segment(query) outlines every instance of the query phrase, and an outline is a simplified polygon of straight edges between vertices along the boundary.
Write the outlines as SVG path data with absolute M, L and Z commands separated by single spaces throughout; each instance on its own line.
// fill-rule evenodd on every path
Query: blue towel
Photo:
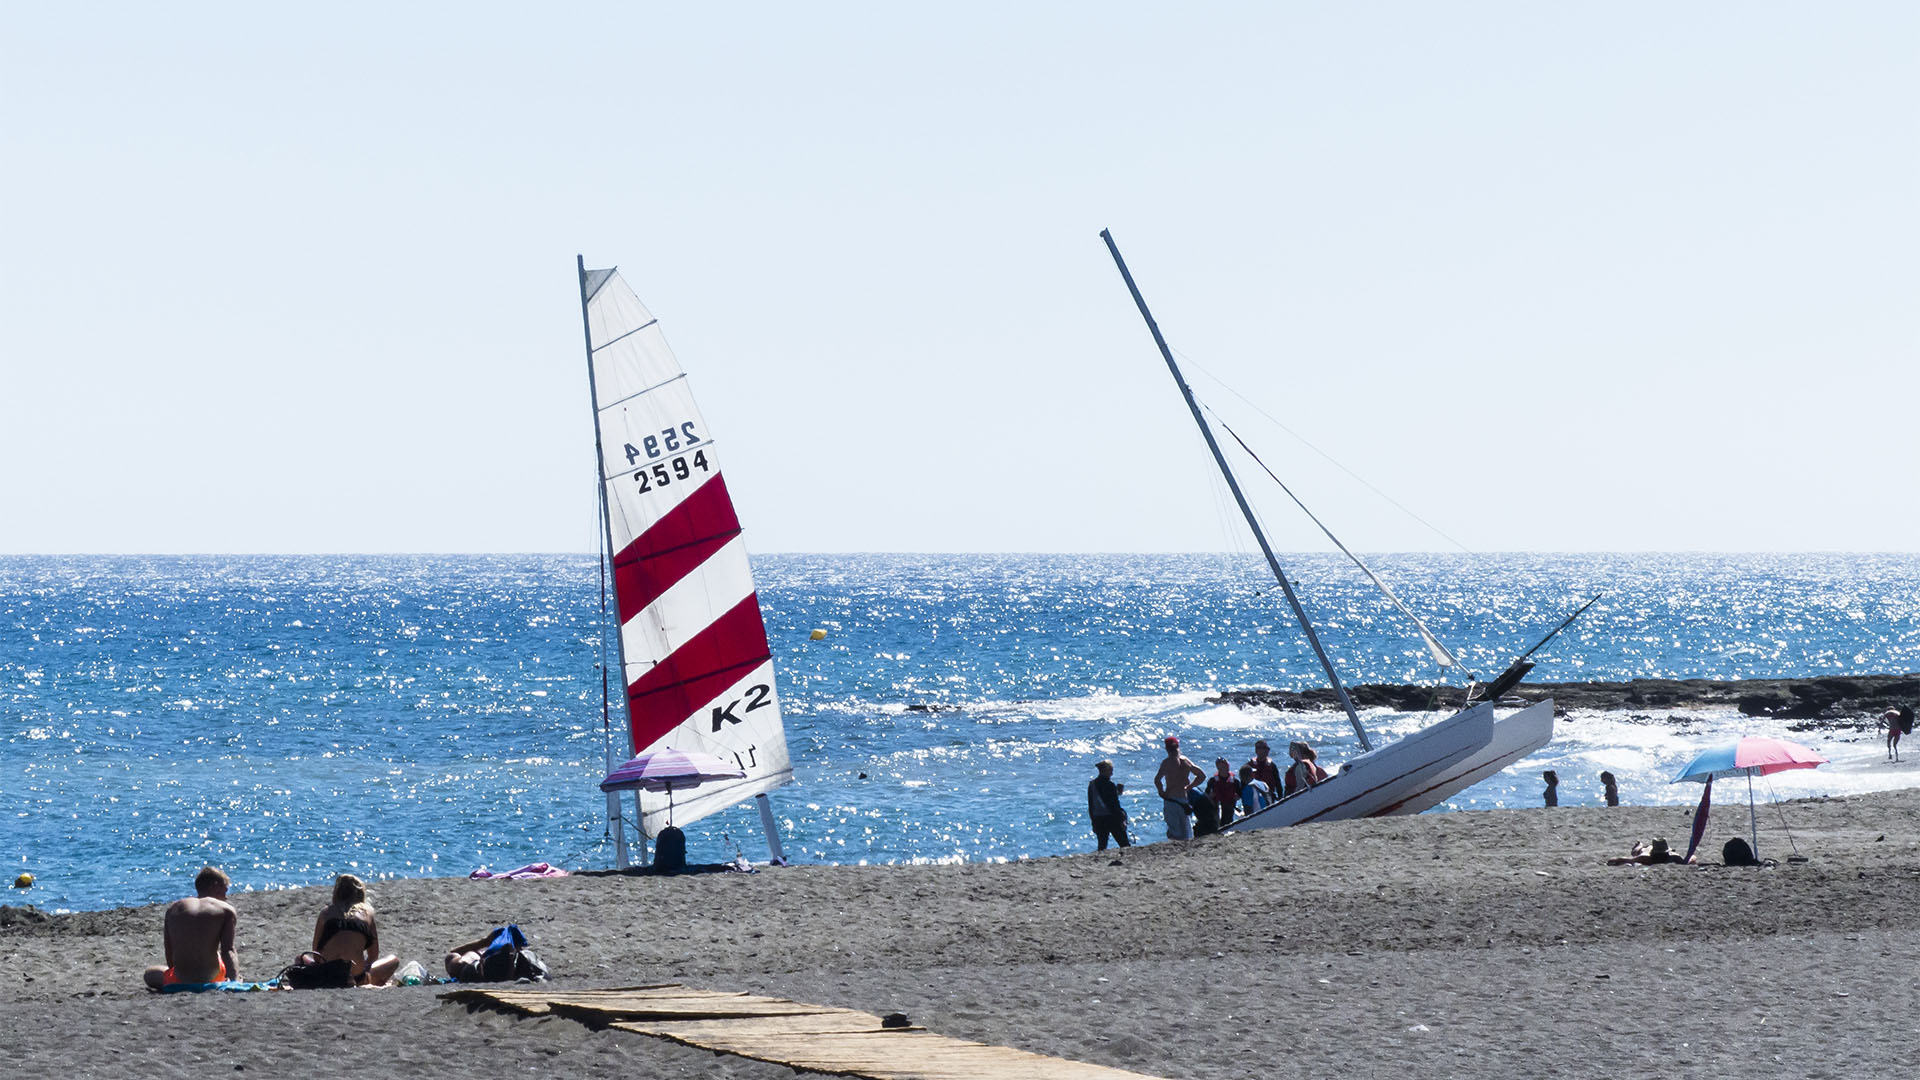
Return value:
M 248 992 L 278 989 L 280 984 L 278 979 L 263 982 L 227 981 L 204 983 L 179 983 L 166 985 L 161 988 L 161 993 L 196 993 L 216 991 L 239 992 Z
M 516 948 L 525 948 L 527 940 L 520 928 L 515 924 L 509 924 L 504 927 L 496 929 L 492 939 L 487 947 L 486 952 L 491 953 L 510 946 Z

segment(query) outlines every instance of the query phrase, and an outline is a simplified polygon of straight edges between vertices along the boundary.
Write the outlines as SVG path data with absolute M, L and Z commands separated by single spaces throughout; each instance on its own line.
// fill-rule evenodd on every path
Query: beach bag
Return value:
M 516 924 L 508 924 L 494 930 L 490 941 L 480 958 L 479 965 L 480 981 L 495 982 L 513 981 L 519 977 L 520 960 L 528 940 Z
M 325 960 L 317 952 L 305 952 L 280 973 L 279 979 L 286 985 L 296 989 L 327 989 L 348 988 L 354 985 L 352 962 L 346 959 Z

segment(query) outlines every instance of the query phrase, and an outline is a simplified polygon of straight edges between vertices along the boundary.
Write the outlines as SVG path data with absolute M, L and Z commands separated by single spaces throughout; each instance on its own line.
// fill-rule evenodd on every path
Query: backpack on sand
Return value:
M 304 952 L 278 976 L 286 985 L 296 989 L 326 989 L 349 988 L 354 985 L 352 962 L 346 959 L 325 960 L 317 952 Z

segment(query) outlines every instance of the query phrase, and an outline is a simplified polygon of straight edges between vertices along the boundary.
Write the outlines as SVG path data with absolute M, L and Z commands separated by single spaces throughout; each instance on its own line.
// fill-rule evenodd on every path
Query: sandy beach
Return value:
M 1635 840 L 1664 835 L 1684 845 L 1690 811 L 1670 807 L 1469 812 L 1323 825 L 998 865 L 794 868 L 674 877 L 579 877 L 536 881 L 400 880 L 374 884 L 386 948 L 437 970 L 443 948 L 505 920 L 521 924 L 564 988 L 674 981 L 908 1016 L 937 1032 L 1175 1078 L 1283 1076 L 1868 1076 L 1912 1066 L 1912 962 L 1920 931 L 1888 915 L 1920 897 L 1920 791 L 1784 803 L 1799 861 L 1768 869 L 1605 866 Z M 791 1070 L 554 1019 L 517 1019 L 440 1003 L 436 988 L 158 996 L 139 987 L 139 969 L 160 959 L 159 906 L 47 917 L 0 912 L 5 995 L 0 1007 L 0 1055 L 18 1075 L 385 1074 L 429 1068 L 437 1075 L 492 1076 L 525 1071 L 586 1076 L 787 1077 Z M 326 891 L 320 888 L 236 895 L 242 975 L 266 979 L 302 948 Z M 1714 816 L 1706 853 L 1747 827 L 1730 791 Z M 1761 855 L 1790 854 L 1779 811 L 1761 808 Z

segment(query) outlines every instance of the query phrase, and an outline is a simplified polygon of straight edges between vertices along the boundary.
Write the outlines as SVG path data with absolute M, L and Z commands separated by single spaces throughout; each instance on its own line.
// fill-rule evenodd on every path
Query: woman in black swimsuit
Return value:
M 400 964 L 395 955 L 380 956 L 375 910 L 368 904 L 365 884 L 354 875 L 341 875 L 336 881 L 332 903 L 320 913 L 315 925 L 312 949 L 327 960 L 346 959 L 353 965 L 353 975 L 357 985 L 385 986 Z

